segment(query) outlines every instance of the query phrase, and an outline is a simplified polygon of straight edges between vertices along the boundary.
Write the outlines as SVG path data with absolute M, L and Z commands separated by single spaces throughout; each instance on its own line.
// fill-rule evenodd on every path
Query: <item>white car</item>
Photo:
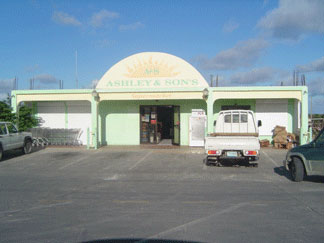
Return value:
M 27 154 L 31 152 L 32 148 L 32 134 L 27 132 L 18 132 L 18 130 L 15 126 L 15 125 L 9 122 L 0 122 L 0 159 L 1 161 L 4 152 L 7 151 L 17 149 L 22 149 L 23 153 Z

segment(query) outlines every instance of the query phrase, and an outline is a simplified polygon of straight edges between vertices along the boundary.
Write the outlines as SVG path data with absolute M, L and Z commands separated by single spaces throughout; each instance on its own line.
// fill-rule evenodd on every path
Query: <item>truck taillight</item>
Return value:
M 257 155 L 257 151 L 246 151 L 245 154 L 248 155 Z
M 209 150 L 208 153 L 210 155 L 220 155 L 220 151 L 216 150 Z

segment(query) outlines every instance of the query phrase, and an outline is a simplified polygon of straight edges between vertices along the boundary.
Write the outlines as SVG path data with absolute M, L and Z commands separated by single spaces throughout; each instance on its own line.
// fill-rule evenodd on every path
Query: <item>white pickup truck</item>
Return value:
M 260 144 L 258 137 L 258 127 L 262 125 L 260 121 L 256 121 L 253 111 L 247 110 L 226 110 L 219 113 L 217 121 L 214 122 L 214 133 L 208 134 L 205 139 L 205 148 L 206 156 L 205 161 L 206 165 L 215 164 L 219 167 L 221 165 L 220 161 L 223 160 L 233 161 L 244 160 L 253 166 L 257 167 L 258 165 L 257 161 L 259 157 Z
M 0 160 L 2 159 L 3 153 L 4 152 L 10 150 L 18 149 L 22 148 L 23 153 L 27 154 L 31 152 L 32 148 L 32 134 L 27 132 L 18 132 L 17 128 L 11 123 L 9 122 L 0 122 Z

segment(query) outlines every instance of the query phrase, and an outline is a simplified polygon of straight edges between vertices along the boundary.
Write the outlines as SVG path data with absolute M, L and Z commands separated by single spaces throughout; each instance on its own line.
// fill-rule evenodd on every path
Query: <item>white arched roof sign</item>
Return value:
M 110 68 L 99 81 L 96 87 L 98 89 L 111 89 L 134 88 L 165 88 L 208 87 L 208 84 L 202 76 L 191 64 L 180 58 L 169 54 L 157 52 L 145 52 L 130 56 L 122 60 Z

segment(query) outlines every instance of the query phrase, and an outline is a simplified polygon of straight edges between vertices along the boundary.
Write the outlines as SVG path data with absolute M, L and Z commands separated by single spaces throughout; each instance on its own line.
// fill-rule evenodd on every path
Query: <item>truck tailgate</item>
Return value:
M 260 148 L 259 140 L 257 137 L 237 136 L 220 136 L 214 137 L 208 136 L 206 137 L 205 148 L 207 150 L 259 150 Z

